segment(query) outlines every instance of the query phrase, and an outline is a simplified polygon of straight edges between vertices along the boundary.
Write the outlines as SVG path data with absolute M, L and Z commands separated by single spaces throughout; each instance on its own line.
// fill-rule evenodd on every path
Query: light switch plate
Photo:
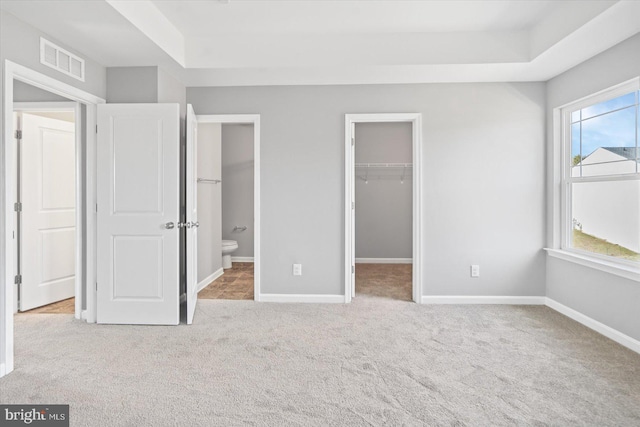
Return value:
M 471 265 L 471 277 L 475 277 L 473 278 L 479 277 L 480 273 L 480 270 L 479 265 Z
M 302 264 L 293 264 L 293 275 L 296 276 L 301 276 L 302 274 Z

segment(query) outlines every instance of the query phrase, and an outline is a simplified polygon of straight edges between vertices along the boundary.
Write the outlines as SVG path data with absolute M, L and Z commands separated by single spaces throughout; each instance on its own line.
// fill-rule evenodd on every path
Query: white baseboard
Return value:
M 224 274 L 224 270 L 225 269 L 221 268 L 220 269 L 216 271 L 206 278 L 197 284 L 197 292 L 199 292 L 212 282 Z
M 2 377 L 6 375 L 7 374 L 6 370 L 6 366 L 5 363 L 1 363 L 0 366 L 0 377 Z
M 82 310 L 81 313 L 81 319 L 86 321 L 87 319 L 87 310 Z
M 412 258 L 355 258 L 355 263 L 376 264 L 412 264 Z
M 294 294 L 260 294 L 259 299 L 260 302 L 271 302 L 294 303 L 344 303 L 345 299 L 344 295 L 316 295 Z
M 635 352 L 640 354 L 640 341 L 639 341 L 581 313 L 554 300 L 547 297 L 546 300 L 546 305 L 558 312 L 578 322 L 616 342 L 630 349 Z
M 231 258 L 232 262 L 248 262 L 253 263 L 254 261 L 254 257 L 234 257 L 232 256 Z
M 421 304 L 495 304 L 518 305 L 545 305 L 546 301 L 546 297 L 542 296 L 421 296 Z

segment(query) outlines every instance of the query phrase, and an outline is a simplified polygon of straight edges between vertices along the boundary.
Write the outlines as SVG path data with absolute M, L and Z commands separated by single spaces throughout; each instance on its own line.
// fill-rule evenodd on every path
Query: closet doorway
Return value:
M 417 114 L 360 114 L 346 116 L 345 151 L 345 302 L 350 302 L 352 298 L 361 295 L 419 302 L 421 298 L 421 264 L 420 260 L 421 244 L 420 162 L 421 156 L 421 116 Z

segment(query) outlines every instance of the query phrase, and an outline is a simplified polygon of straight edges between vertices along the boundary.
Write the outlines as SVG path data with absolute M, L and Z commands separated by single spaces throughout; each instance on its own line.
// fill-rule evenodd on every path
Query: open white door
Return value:
M 355 284 L 355 211 L 355 147 L 356 131 L 355 122 L 351 122 L 351 163 L 350 167 L 351 183 L 351 193 L 352 197 L 351 204 L 352 205 L 350 222 L 351 224 L 351 234 L 350 238 L 351 246 L 350 254 L 351 268 L 351 298 L 355 297 L 356 293 Z
M 179 321 L 179 234 L 177 223 L 180 217 L 179 206 L 179 104 L 106 104 L 98 106 L 97 168 L 97 278 L 97 323 L 178 325 Z
M 197 149 L 197 119 L 191 104 L 187 104 L 186 136 L 186 209 L 187 213 L 186 218 L 186 266 L 187 324 L 192 324 L 196 306 L 198 290 L 197 269 L 197 239 L 199 226 L 197 208 L 197 161 L 196 157 Z
M 21 126 L 22 134 L 19 159 L 20 171 L 20 200 L 21 204 L 19 252 L 21 283 L 19 310 L 23 311 L 73 297 L 75 293 L 75 260 L 76 256 L 75 237 L 75 125 L 71 122 L 26 113 L 22 113 Z

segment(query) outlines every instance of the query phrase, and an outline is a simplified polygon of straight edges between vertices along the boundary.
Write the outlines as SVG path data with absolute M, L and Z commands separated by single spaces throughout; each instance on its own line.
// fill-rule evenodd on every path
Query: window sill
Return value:
M 564 250 L 545 248 L 545 250 L 549 256 L 578 264 L 611 274 L 638 282 L 640 282 L 640 269 L 629 266 L 623 265 L 589 256 L 575 253 Z

